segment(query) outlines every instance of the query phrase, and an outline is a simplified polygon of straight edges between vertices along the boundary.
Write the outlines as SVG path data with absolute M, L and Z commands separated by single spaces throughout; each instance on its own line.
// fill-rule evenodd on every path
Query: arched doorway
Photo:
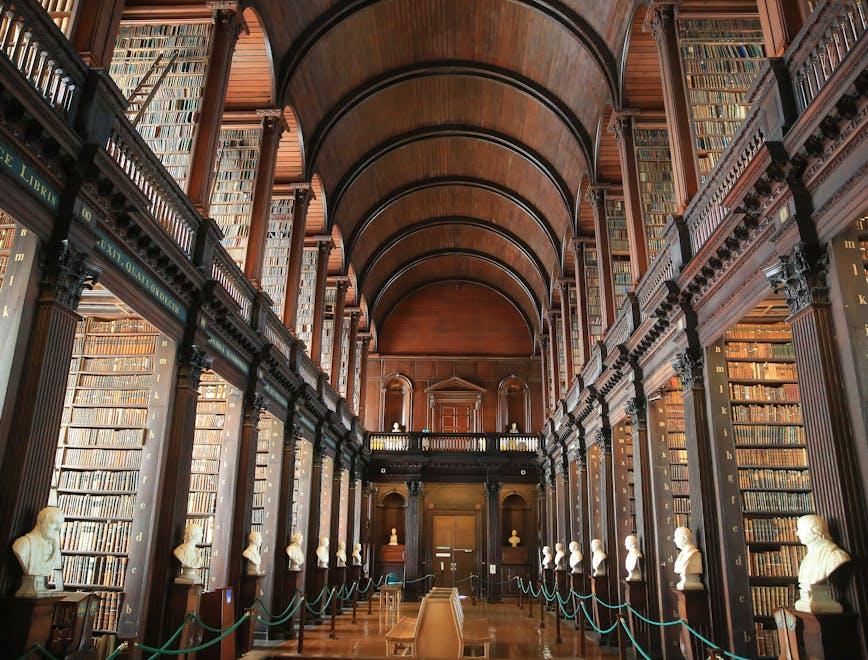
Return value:
M 413 387 L 411 382 L 407 377 L 400 374 L 396 374 L 385 379 L 381 389 L 381 409 L 380 429 L 385 432 L 391 431 L 397 424 L 400 431 L 408 431 L 412 429 L 412 401 Z
M 498 407 L 497 432 L 508 432 L 515 423 L 516 431 L 520 433 L 528 433 L 531 425 L 529 399 L 529 388 L 525 380 L 515 375 L 510 375 L 502 380 L 498 387 Z

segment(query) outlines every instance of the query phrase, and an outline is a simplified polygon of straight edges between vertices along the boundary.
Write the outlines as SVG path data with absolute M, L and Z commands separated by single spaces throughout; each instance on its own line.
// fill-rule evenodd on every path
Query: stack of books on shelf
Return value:
M 666 446 L 670 468 L 670 486 L 673 499 L 673 507 L 675 527 L 689 527 L 690 501 L 688 465 L 683 400 L 681 390 L 674 388 L 665 390 L 662 395 L 661 404 L 664 413 Z
M 278 422 L 269 412 L 264 412 L 261 416 L 257 438 L 257 445 L 253 504 L 252 508 L 251 531 L 257 531 L 264 534 L 265 511 L 268 483 L 268 474 L 271 443 L 273 442 L 273 434 L 277 433 Z
M 164 23 L 149 23 L 138 21 L 123 21 L 120 26 L 109 73 L 125 97 L 129 98 L 162 54 L 161 66 L 165 66 L 174 54 L 176 59 L 142 115 L 136 128 L 147 144 L 178 183 L 185 190 L 189 173 L 189 163 L 195 130 L 199 115 L 208 59 L 212 27 L 212 21 Z M 160 69 L 151 74 L 150 81 L 154 83 L 159 76 Z
M 584 257 L 584 264 L 585 270 L 588 323 L 591 345 L 602 337 L 602 320 L 599 271 L 596 249 L 585 248 Z
M 678 36 L 700 179 L 704 183 L 744 120 L 748 109 L 747 92 L 765 63 L 762 28 L 758 18 L 734 18 L 716 17 L 707 19 L 685 18 L 678 20 Z
M 356 346 L 356 357 L 354 365 L 354 372 L 353 376 L 354 380 L 352 408 L 354 412 L 358 413 L 362 394 L 361 379 L 361 369 L 363 345 L 363 341 L 359 339 Z
M 571 334 L 573 365 L 573 374 L 580 374 L 584 361 L 582 353 L 581 331 L 579 325 L 579 319 L 576 287 L 570 285 L 569 290 L 569 304 L 571 328 Z
M 293 196 L 273 196 L 271 206 L 268 233 L 266 238 L 261 281 L 262 289 L 268 294 L 272 301 L 272 309 L 279 318 L 283 318 L 288 270 L 288 261 L 292 229 Z
M 568 386 L 566 374 L 566 361 L 564 339 L 562 324 L 559 317 L 554 320 L 555 331 L 557 346 L 557 356 L 558 362 L 557 375 L 559 379 L 561 393 L 564 394 Z
M 216 164 L 216 176 L 211 195 L 209 212 L 224 234 L 222 243 L 233 260 L 243 269 L 246 256 L 256 174 L 261 138 L 261 127 L 251 128 L 243 128 L 224 126 L 220 132 Z
M 787 323 L 771 321 L 737 324 L 725 335 L 724 342 L 732 427 L 734 434 L 747 554 L 750 589 L 757 633 L 757 655 L 772 658 L 776 653 L 772 616 L 776 608 L 794 605 L 798 565 L 804 550 L 798 543 L 795 532 L 797 517 L 814 512 L 814 500 L 803 427 L 799 388 L 790 328 Z
M 16 225 L 8 215 L 0 211 L 0 289 L 2 287 L 12 245 L 16 229 Z
M 316 279 L 318 256 L 318 249 L 314 247 L 304 247 L 297 311 L 296 326 L 296 335 L 309 349 L 311 344 L 314 309 L 314 302 L 316 287 Z
M 666 128 L 638 128 L 633 129 L 639 184 L 640 200 L 650 263 L 663 248 L 663 233 L 671 215 L 676 214 L 678 210 L 676 202 L 668 137 Z
M 348 381 L 349 342 L 350 328 L 350 321 L 349 317 L 345 317 L 342 325 L 341 348 L 339 371 L 339 381 L 337 385 L 338 392 L 343 396 L 346 396 Z

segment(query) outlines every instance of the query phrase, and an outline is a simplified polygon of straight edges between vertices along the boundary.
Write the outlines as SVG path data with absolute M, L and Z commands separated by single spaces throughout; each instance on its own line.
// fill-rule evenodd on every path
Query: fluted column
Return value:
M 590 337 L 587 290 L 585 263 L 585 245 L 584 241 L 577 239 L 572 241 L 572 251 L 575 269 L 576 291 L 576 313 L 578 317 L 578 326 L 582 355 L 581 364 L 585 363 L 588 358 L 590 349 Z
M 486 533 L 486 554 L 488 566 L 486 567 L 488 602 L 496 603 L 501 601 L 500 571 L 502 548 L 502 534 L 500 514 L 500 494 L 503 483 L 493 480 L 489 480 L 484 483 L 485 492 L 487 528 Z M 490 569 L 491 565 L 495 567 L 496 572 L 492 573 Z
M 603 334 L 613 322 L 616 314 L 612 270 L 612 264 L 608 226 L 605 211 L 605 192 L 603 188 L 592 186 L 588 192 L 588 199 L 593 210 L 598 271 L 598 279 L 600 290 L 600 298 L 602 326 L 601 330 Z
M 328 268 L 328 257 L 333 245 L 330 238 L 322 236 L 318 243 L 318 249 L 316 283 L 314 303 L 310 357 L 315 364 L 320 365 L 322 354 L 323 333 L 325 302 L 325 296 Z
M 633 285 L 636 285 L 648 268 L 648 258 L 647 241 L 642 214 L 638 171 L 636 159 L 633 129 L 633 118 L 637 111 L 629 110 L 619 110 L 612 114 L 610 129 L 614 133 L 618 144 L 624 193 L 624 198 Z
M 546 417 L 552 406 L 550 395 L 550 390 L 551 386 L 548 365 L 548 336 L 542 333 L 539 338 L 540 348 L 540 359 L 543 401 L 543 411 Z
M 566 377 L 565 390 L 569 390 L 575 376 L 573 365 L 572 326 L 572 317 L 570 303 L 570 285 L 568 281 L 563 279 L 559 281 L 561 305 L 561 321 L 562 333 L 565 361 L 565 373 Z
M 355 383 L 355 372 L 356 362 L 359 358 L 357 347 L 358 339 L 358 329 L 360 314 L 359 310 L 354 310 L 350 313 L 349 320 L 349 334 L 348 338 L 349 342 L 348 356 L 346 368 L 347 370 L 347 381 L 345 397 L 348 407 L 358 415 L 358 411 L 354 409 Z
M 301 274 L 307 214 L 310 202 L 314 195 L 310 187 L 306 186 L 302 188 L 295 188 L 292 213 L 292 226 L 290 240 L 290 246 L 287 265 L 287 278 L 285 292 L 283 316 L 284 325 L 295 334 Z
M 561 388 L 558 349 L 557 316 L 552 309 L 546 315 L 546 320 L 549 330 L 549 366 L 552 400 L 551 407 L 555 406 L 561 397 Z
M 368 360 L 372 338 L 370 334 L 364 334 L 362 337 L 361 352 L 359 358 L 361 361 L 360 365 L 359 392 L 359 409 L 357 413 L 362 425 L 368 428 L 366 422 L 367 374 Z
M 410 581 L 419 577 L 419 554 L 420 550 L 419 537 L 421 530 L 421 513 L 422 481 L 416 480 L 410 480 L 406 482 L 408 497 L 406 513 L 405 554 L 405 565 L 406 573 L 405 580 Z M 421 588 L 420 584 L 413 584 L 409 592 L 411 596 L 418 594 Z
M 337 390 L 339 385 L 343 327 L 345 321 L 344 314 L 346 294 L 349 287 L 349 279 L 345 277 L 337 279 L 336 286 L 336 295 L 334 313 L 332 344 L 332 361 L 330 375 L 332 387 Z

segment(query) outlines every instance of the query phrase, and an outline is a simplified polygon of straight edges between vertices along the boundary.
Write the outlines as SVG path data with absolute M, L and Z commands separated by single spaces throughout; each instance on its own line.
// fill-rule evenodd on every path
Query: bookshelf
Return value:
M 121 21 L 109 73 L 125 97 L 129 97 L 160 55 L 167 61 L 174 54 L 177 59 L 136 126 L 138 131 L 182 189 L 186 189 L 190 156 L 204 86 L 212 29 L 212 21 L 184 21 L 171 24 L 134 21 Z
M 69 37 L 72 22 L 72 18 L 76 9 L 77 0 L 39 0 L 39 4 L 45 9 L 51 19 L 64 34 L 65 36 Z
M 335 550 L 339 541 L 346 541 L 348 528 L 349 502 L 349 470 L 342 470 L 340 477 L 341 501 L 339 511 L 338 534 L 338 538 L 334 540 Z M 352 547 L 346 547 L 348 558 L 352 549 Z
M 321 476 L 322 482 L 321 490 L 319 495 L 320 499 L 320 510 L 319 537 L 323 536 L 330 537 L 330 528 L 333 484 L 334 466 L 334 459 L 329 456 L 325 456 L 323 460 Z M 330 539 L 329 551 L 333 551 L 336 547 L 331 544 L 336 543 L 336 539 Z
M 206 592 L 222 585 L 225 569 L 213 548 L 221 546 L 220 540 L 225 532 L 223 522 L 229 514 L 232 499 L 226 497 L 227 468 L 234 464 L 234 455 L 240 430 L 240 392 L 212 370 L 201 375 L 196 415 L 190 485 L 188 496 L 187 522 L 201 525 L 203 532 L 203 540 L 200 546 L 203 551 L 202 581 Z
M 341 344 L 339 379 L 337 386 L 338 391 L 342 396 L 346 397 L 349 376 L 348 371 L 349 351 L 350 329 L 350 317 L 345 317 L 342 325 Z
M 170 372 L 175 347 L 151 325 L 139 317 L 90 316 L 85 313 L 77 324 L 48 503 L 62 509 L 65 519 L 61 535 L 63 581 L 66 589 L 93 591 L 100 597 L 95 624 L 95 633 L 135 634 L 141 604 L 141 586 L 135 576 L 144 571 L 153 491 L 140 487 L 154 477 L 164 431 L 171 378 L 160 378 Z M 101 287 L 97 295 L 106 295 Z
M 16 230 L 16 226 L 11 217 L 0 211 L 0 287 L 2 287 Z
M 632 428 L 628 417 L 624 422 L 616 425 L 613 429 L 613 460 L 617 467 L 614 479 L 616 514 L 620 527 L 616 535 L 620 544 L 628 534 L 636 534 L 636 522 L 635 515 L 636 511 Z
M 664 390 L 660 403 L 662 426 L 665 443 L 665 449 L 668 459 L 670 478 L 669 486 L 672 497 L 672 511 L 674 527 L 690 527 L 690 506 L 689 478 L 684 413 L 683 396 L 676 382 L 670 382 L 670 389 Z
M 360 403 L 362 394 L 361 389 L 362 385 L 361 380 L 361 369 L 363 346 L 363 342 L 360 338 L 356 344 L 356 357 L 354 367 L 354 375 L 353 373 L 354 383 L 353 394 L 352 409 L 355 413 L 359 412 Z
M 626 210 L 623 200 L 606 195 L 604 207 L 610 242 L 611 262 L 615 307 L 615 314 L 617 315 L 632 285 L 632 273 L 630 261 L 626 219 Z
M 311 345 L 317 272 L 318 250 L 316 246 L 309 247 L 305 246 L 303 250 L 303 254 L 297 311 L 296 334 L 299 339 L 305 343 L 309 350 Z
M 553 322 L 557 344 L 557 350 L 558 368 L 557 372 L 560 385 L 560 389 L 562 396 L 566 393 L 567 385 L 565 352 L 563 327 L 559 317 L 554 317 Z
M 737 479 L 741 500 L 749 586 L 756 638 L 756 652 L 759 657 L 778 657 L 778 644 L 772 616 L 776 608 L 793 605 L 796 597 L 798 567 L 804 552 L 795 534 L 797 517 L 814 511 L 811 476 L 808 464 L 791 330 L 785 322 L 770 320 L 746 320 L 730 329 L 724 336 L 724 352 L 733 439 L 738 470 Z
M 856 220 L 856 229 L 859 241 L 861 256 L 862 256 L 864 273 L 866 281 L 868 281 L 868 216 L 863 216 Z
M 262 570 L 271 575 L 275 565 L 280 565 L 277 553 L 281 552 L 287 544 L 276 537 L 278 514 L 283 450 L 284 424 L 279 418 L 266 411 L 261 414 L 258 432 L 251 531 L 256 530 L 262 534 Z M 262 586 L 262 596 L 266 602 L 270 602 L 272 584 L 266 579 Z
M 327 285 L 325 289 L 325 294 L 324 315 L 322 333 L 322 344 L 320 364 L 324 373 L 330 376 L 333 356 L 333 337 L 335 321 L 334 314 L 337 291 L 336 287 Z
M 663 235 L 669 216 L 677 213 L 670 150 L 667 130 L 663 127 L 655 128 L 635 127 L 634 132 L 635 153 L 639 182 L 640 202 L 650 263 L 663 248 Z
M 216 174 L 210 202 L 210 214 L 223 232 L 224 236 L 222 243 L 233 260 L 243 269 L 246 256 L 256 172 L 262 132 L 261 126 L 251 127 L 225 126 L 221 128 L 216 159 Z
M 599 271 L 596 249 L 585 246 L 584 254 L 584 265 L 585 269 L 588 324 L 591 345 L 602 338 L 602 320 Z
M 587 449 L 587 458 L 589 501 L 589 529 L 590 537 L 588 544 L 594 539 L 602 539 L 605 545 L 605 532 L 602 519 L 603 508 L 602 495 L 602 486 L 604 482 L 601 473 L 601 450 L 598 442 Z M 615 550 L 607 548 L 608 553 Z
M 572 285 L 569 289 L 569 304 L 571 331 L 571 335 L 573 366 L 573 374 L 580 374 L 583 364 L 583 352 L 579 322 L 577 290 Z
M 757 17 L 731 17 L 697 18 L 679 16 L 677 23 L 679 45 L 696 156 L 697 168 L 701 183 L 705 182 L 746 116 L 748 108 L 746 94 L 763 65 L 765 56 L 761 24 Z
M 261 280 L 261 285 L 273 302 L 272 310 L 282 319 L 283 315 L 288 271 L 288 260 L 292 228 L 293 196 L 273 196 L 271 204 L 268 232 L 265 245 L 263 270 Z

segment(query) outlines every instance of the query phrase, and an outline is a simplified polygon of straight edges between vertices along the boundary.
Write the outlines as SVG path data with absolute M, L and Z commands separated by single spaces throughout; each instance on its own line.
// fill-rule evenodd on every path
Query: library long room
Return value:
M 0 546 L 0 657 L 12 660 L 74 660 L 460 657 L 682 660 L 861 660 L 868 654 L 868 3 L 856 0 L 0 0 Z

